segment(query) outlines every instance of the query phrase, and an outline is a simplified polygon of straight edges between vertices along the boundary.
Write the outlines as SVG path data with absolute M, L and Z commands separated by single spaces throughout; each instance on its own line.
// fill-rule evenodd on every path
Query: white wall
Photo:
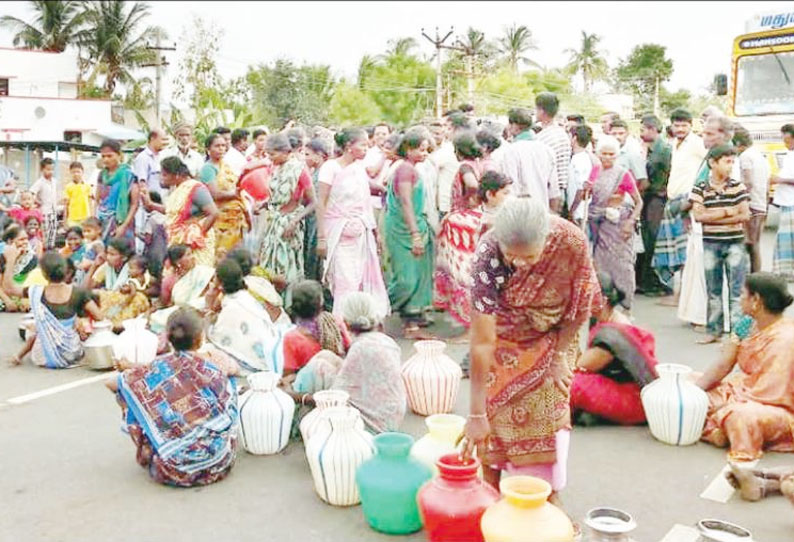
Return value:
M 81 100 L 50 98 L 27 98 L 10 96 L 0 98 L 0 140 L 59 141 L 63 140 L 65 131 L 83 131 L 83 142 L 90 144 L 95 142 L 86 133 L 107 127 L 111 121 L 111 100 Z M 37 109 L 43 116 L 37 116 Z
M 53 53 L 5 48 L 0 48 L 0 78 L 9 78 L 9 96 L 23 96 L 77 98 L 77 58 L 73 53 Z

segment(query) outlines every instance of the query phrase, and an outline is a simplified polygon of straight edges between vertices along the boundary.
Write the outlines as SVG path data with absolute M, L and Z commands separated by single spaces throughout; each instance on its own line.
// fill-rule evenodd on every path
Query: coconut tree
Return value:
M 512 26 L 506 27 L 504 35 L 498 40 L 500 52 L 504 55 L 507 65 L 515 72 L 517 72 L 519 64 L 529 65 L 535 67 L 540 67 L 537 63 L 531 59 L 525 56 L 526 51 L 536 50 L 537 46 L 530 29 L 524 25 L 516 25 L 515 22 Z
M 158 37 L 162 39 L 168 38 L 165 31 L 158 27 L 145 25 L 145 21 L 151 11 L 149 5 L 143 2 L 128 3 L 111 0 L 98 0 L 87 4 L 86 14 L 89 30 L 81 45 L 95 68 L 88 80 L 93 82 L 99 74 L 104 76 L 104 91 L 110 96 L 119 82 L 124 83 L 133 81 L 132 70 L 154 61 L 157 53 L 146 46 Z
M 416 39 L 409 37 L 404 37 L 390 40 L 388 41 L 389 47 L 386 52 L 386 56 L 391 57 L 403 57 L 412 56 L 412 52 L 418 45 Z
M 572 73 L 581 73 L 583 80 L 585 93 L 589 92 L 592 82 L 604 78 L 608 70 L 607 62 L 599 48 L 601 37 L 596 34 L 589 34 L 581 30 L 582 39 L 578 50 L 569 48 L 564 51 L 570 55 L 570 61 L 568 67 Z
M 0 26 L 14 33 L 13 40 L 13 45 L 53 52 L 63 52 L 67 47 L 78 43 L 84 31 L 85 12 L 80 1 L 42 0 L 34 0 L 28 2 L 34 14 L 33 22 L 27 22 L 16 17 L 5 15 L 0 18 Z

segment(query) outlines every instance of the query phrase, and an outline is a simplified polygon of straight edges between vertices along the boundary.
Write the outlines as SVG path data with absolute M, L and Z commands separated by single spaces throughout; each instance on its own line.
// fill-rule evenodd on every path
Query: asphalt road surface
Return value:
M 120 410 L 101 382 L 103 374 L 80 368 L 52 372 L 29 365 L 11 369 L 5 362 L 20 346 L 16 315 L 0 315 L 0 542 L 69 541 L 169 541 L 336 541 L 425 540 L 422 533 L 404 537 L 382 536 L 368 529 L 360 507 L 337 508 L 324 504 L 315 494 L 301 443 L 294 440 L 282 454 L 267 457 L 253 456 L 241 450 L 235 467 L 227 479 L 208 488 L 176 489 L 156 485 L 135 462 L 132 442 L 120 430 Z M 633 514 L 639 526 L 633 536 L 639 542 L 658 542 L 677 524 L 692 525 L 702 518 L 721 518 L 751 529 L 757 542 L 786 542 L 794 540 L 794 508 L 783 497 L 775 496 L 754 504 L 742 501 L 736 494 L 725 504 L 699 497 L 725 465 L 725 451 L 702 443 L 680 449 L 654 441 L 646 427 L 576 427 L 572 434 L 567 487 L 561 495 L 568 513 L 580 520 L 592 506 L 614 506 Z M 636 323 L 655 331 L 659 361 L 683 363 L 700 370 L 717 357 L 717 346 L 696 346 L 697 334 L 675 318 L 673 309 L 657 306 L 654 300 L 637 297 Z M 767 454 L 759 466 L 794 465 L 794 454 Z M 401 429 L 417 437 L 424 435 L 423 419 L 410 414 Z M 468 404 L 468 381 L 464 381 L 455 412 L 465 415 Z M 467 346 L 459 344 L 447 348 L 453 358 L 461 360 Z M 770 234 L 765 235 L 767 263 L 771 260 Z M 439 333 L 451 332 L 444 321 L 436 326 Z M 405 359 L 410 355 L 411 345 L 403 341 Z M 56 386 L 78 382 L 82 384 L 65 390 Z M 28 396 L 41 390 L 53 393 Z M 31 399 L 20 404 L 18 397 Z

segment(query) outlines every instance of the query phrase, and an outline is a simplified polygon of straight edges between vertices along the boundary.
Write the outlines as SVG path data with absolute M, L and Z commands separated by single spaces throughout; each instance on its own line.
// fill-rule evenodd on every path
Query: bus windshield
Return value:
M 794 113 L 794 52 L 780 52 L 740 57 L 738 61 L 737 71 L 736 92 L 734 111 L 737 116 L 747 115 L 786 114 Z

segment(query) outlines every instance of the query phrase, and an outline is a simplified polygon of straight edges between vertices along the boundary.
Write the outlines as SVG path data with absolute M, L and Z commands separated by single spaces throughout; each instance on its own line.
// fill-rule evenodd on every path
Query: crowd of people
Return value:
M 112 382 L 140 463 L 160 482 L 183 486 L 210 483 L 224 477 L 234 463 L 237 389 L 229 377 L 268 370 L 282 376 L 281 386 L 302 405 L 312 405 L 312 394 L 332 387 L 346 390 L 372 432 L 398 430 L 406 411 L 405 391 L 399 377 L 400 348 L 382 329 L 387 315 L 399 315 L 406 339 L 428 338 L 439 310 L 448 312 L 472 346 L 463 366 L 472 386 L 466 453 L 478 447 L 486 480 L 495 484 L 503 471 L 530 473 L 549 479 L 555 492 L 564 487 L 571 423 L 643 423 L 640 388 L 657 377 L 654 334 L 633 324 L 632 313 L 637 293 L 678 307 L 678 318 L 705 329 L 704 344 L 729 334 L 723 357 L 697 381 L 712 401 L 704 440 L 729 448 L 733 461 L 756 460 L 765 448 L 794 452 L 794 360 L 791 356 L 792 322 L 781 314 L 792 303 L 785 280 L 794 278 L 794 124 L 780 129 L 788 152 L 776 176 L 746 130 L 712 108 L 704 111 L 702 135 L 694 134 L 692 114 L 676 109 L 667 127 L 653 114 L 642 117 L 638 139 L 615 113 L 605 113 L 597 133 L 576 113 L 560 119 L 557 95 L 538 94 L 534 109 L 510 109 L 505 126 L 475 117 L 469 106 L 397 132 L 385 123 L 366 128 L 287 127 L 275 133 L 218 127 L 203 142 L 205 157 L 195 150 L 191 125 L 178 124 L 171 147 L 163 130 L 151 130 L 146 147 L 127 163 L 118 141 L 100 144 L 102 167 L 94 191 L 87 186 L 80 163 L 72 164 L 60 215 L 52 159 L 41 161 L 41 178 L 4 211 L 0 296 L 5 311 L 31 310 L 34 319 L 24 347 L 12 362 L 18 365 L 29 352 L 36 365 L 60 369 L 78 364 L 94 321 L 109 320 L 117 332 L 129 318 L 144 318 L 160 339 L 157 360 L 144 368 L 119 361 L 120 376 Z M 772 186 L 780 215 L 772 274 L 761 272 L 760 238 Z M 586 351 L 580 352 L 580 332 L 590 326 Z M 743 470 L 732 481 L 754 482 Z

